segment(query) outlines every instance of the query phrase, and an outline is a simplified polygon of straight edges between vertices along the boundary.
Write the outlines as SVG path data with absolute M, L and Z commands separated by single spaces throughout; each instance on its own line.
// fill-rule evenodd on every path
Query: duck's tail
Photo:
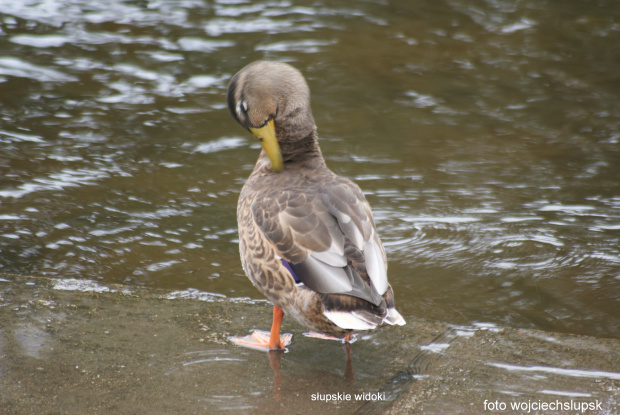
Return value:
M 399 325 L 401 326 L 406 324 L 406 322 L 399 312 L 393 307 L 389 307 L 388 310 L 387 317 L 383 321 L 391 325 Z

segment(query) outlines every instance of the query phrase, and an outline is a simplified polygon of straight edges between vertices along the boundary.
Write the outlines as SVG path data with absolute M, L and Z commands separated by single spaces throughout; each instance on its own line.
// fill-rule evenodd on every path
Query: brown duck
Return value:
M 310 91 L 302 74 L 290 65 L 276 62 L 258 61 L 247 65 L 233 77 L 229 85 L 227 98 L 229 109 L 235 120 L 260 140 L 263 149 L 252 173 L 241 191 L 237 212 L 241 258 L 244 271 L 252 282 L 275 306 L 271 333 L 255 332 L 248 337 L 231 339 L 237 344 L 262 349 L 284 349 L 291 336 L 280 336 L 280 327 L 284 313 L 314 332 L 348 341 L 355 332 L 375 329 L 385 324 L 404 325 L 405 321 L 395 308 L 393 291 L 388 282 L 386 254 L 376 230 L 370 206 L 359 187 L 351 181 L 337 175 L 327 168 L 318 144 L 318 137 L 310 105 Z

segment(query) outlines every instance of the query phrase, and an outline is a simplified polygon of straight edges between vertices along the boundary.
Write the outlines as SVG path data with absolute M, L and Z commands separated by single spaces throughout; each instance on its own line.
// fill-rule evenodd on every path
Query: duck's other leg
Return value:
M 241 346 L 264 351 L 275 350 L 285 350 L 286 346 L 291 343 L 292 335 L 288 333 L 280 334 L 280 329 L 284 314 L 280 308 L 274 305 L 273 312 L 273 319 L 271 331 L 255 330 L 249 335 L 242 337 L 230 337 L 229 339 L 234 343 Z
M 344 343 L 351 343 L 355 342 L 357 338 L 355 334 L 349 334 L 342 337 L 337 337 L 324 334 L 316 332 L 306 332 L 302 334 L 307 337 L 325 340 L 333 340 L 338 341 Z

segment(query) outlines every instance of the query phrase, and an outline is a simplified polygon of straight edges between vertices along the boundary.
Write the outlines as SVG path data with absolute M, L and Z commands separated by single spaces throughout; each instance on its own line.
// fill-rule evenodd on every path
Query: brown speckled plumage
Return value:
M 376 230 L 370 207 L 359 187 L 348 179 L 336 175 L 326 167 L 321 153 L 310 107 L 309 90 L 301 74 L 287 64 L 268 62 L 255 62 L 242 70 L 231 80 L 228 97 L 229 108 L 234 118 L 247 129 L 262 127 L 272 120 L 284 163 L 281 171 L 273 172 L 269 156 L 263 150 L 251 175 L 242 189 L 237 210 L 241 258 L 244 271 L 260 292 L 288 315 L 311 330 L 341 338 L 363 327 L 374 328 L 384 324 L 405 324 L 394 308 L 394 297 L 386 276 L 387 263 L 384 250 Z M 335 323 L 348 314 L 357 322 L 348 327 L 341 327 Z M 280 259 L 289 263 L 303 283 L 299 285 Z

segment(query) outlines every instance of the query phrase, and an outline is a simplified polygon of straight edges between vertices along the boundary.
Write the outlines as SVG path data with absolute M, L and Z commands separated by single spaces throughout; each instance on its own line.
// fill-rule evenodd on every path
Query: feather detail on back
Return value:
M 361 191 L 356 185 L 347 179 L 337 176 L 323 166 L 320 172 L 321 184 L 299 173 L 292 178 L 285 174 L 264 176 L 263 181 L 275 182 L 255 198 L 252 208 L 257 226 L 264 232 L 265 237 L 275 245 L 280 256 L 287 261 L 299 280 L 311 289 L 324 294 L 345 294 L 358 297 L 378 306 L 381 302 L 388 285 L 385 259 L 381 243 L 374 230 L 374 225 L 370 208 Z M 302 195 L 288 190 L 295 186 L 305 187 L 306 192 Z

